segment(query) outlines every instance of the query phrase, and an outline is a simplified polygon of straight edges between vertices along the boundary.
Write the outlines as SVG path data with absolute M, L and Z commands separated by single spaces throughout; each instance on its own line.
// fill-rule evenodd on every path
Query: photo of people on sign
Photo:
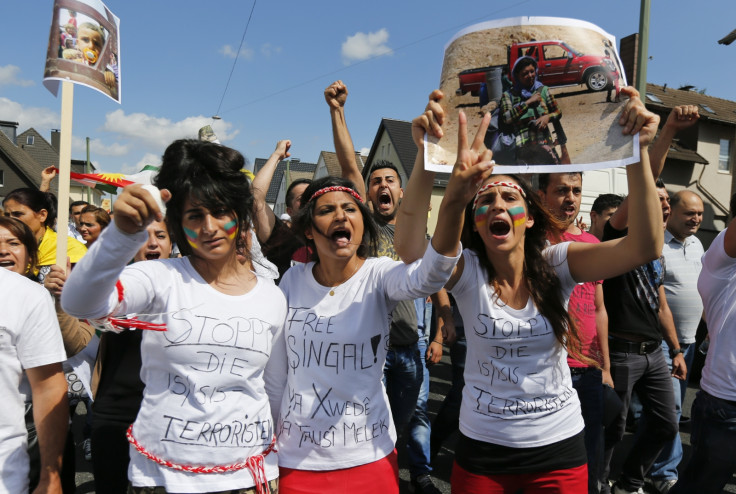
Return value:
M 540 17 L 523 17 L 484 22 L 459 31 L 446 45 L 440 83 L 444 96 L 441 103 L 448 117 L 443 126 L 444 138 L 427 137 L 425 164 L 429 170 L 447 172 L 456 159 L 458 111 L 462 110 L 468 117 L 468 135 L 474 135 L 485 113 L 491 113 L 491 123 L 485 137 L 485 146 L 492 150 L 497 172 L 514 173 L 556 172 L 599 169 L 624 165 L 638 161 L 638 147 L 631 136 L 623 136 L 617 121 L 622 104 L 619 94 L 626 80 L 616 48 L 615 38 L 593 24 L 571 19 Z
M 59 80 L 67 80 L 90 87 L 105 94 L 120 103 L 120 66 L 119 21 L 100 0 L 55 0 L 44 77 L 44 85 L 55 95 L 58 91 Z

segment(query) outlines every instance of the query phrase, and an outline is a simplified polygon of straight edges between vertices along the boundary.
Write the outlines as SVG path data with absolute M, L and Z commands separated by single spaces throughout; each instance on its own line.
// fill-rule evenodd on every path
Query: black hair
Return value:
M 245 160 L 242 154 L 236 150 L 218 144 L 191 139 L 176 140 L 165 150 L 160 170 L 154 180 L 154 185 L 161 189 L 167 189 L 173 194 L 167 205 L 167 217 L 175 242 L 183 255 L 191 255 L 193 252 L 182 229 L 182 223 L 184 203 L 189 198 L 212 212 L 223 208 L 234 213 L 238 224 L 238 233 L 236 237 L 237 250 L 250 258 L 243 233 L 250 227 L 253 213 L 253 197 L 248 179 L 242 171 L 245 165 Z
M 536 59 L 530 56 L 525 56 L 518 59 L 514 66 L 512 70 L 512 75 L 515 81 L 518 73 L 523 69 L 530 65 L 534 66 L 535 70 L 539 67 Z
M 77 201 L 74 201 L 70 204 L 69 208 L 69 212 L 70 216 L 72 214 L 72 210 L 74 207 L 81 206 L 86 206 L 90 204 L 86 201 L 80 200 Z
M 591 210 L 598 214 L 602 214 L 606 209 L 614 207 L 618 208 L 625 198 L 621 195 L 609 193 L 604 194 L 600 194 L 594 201 L 592 205 Z
M 395 171 L 397 176 L 399 180 L 399 185 L 402 186 L 402 179 L 398 169 L 391 161 L 385 160 L 378 160 L 372 164 L 370 171 L 368 175 L 368 180 L 370 180 L 370 176 L 377 170 L 382 169 L 390 169 Z
M 286 191 L 285 200 L 286 206 L 290 208 L 293 198 L 293 190 L 296 186 L 304 184 L 308 185 L 312 183 L 312 179 L 303 178 L 297 179 L 291 182 Z
M 305 233 L 309 227 L 314 227 L 314 211 L 316 200 L 309 200 L 314 193 L 326 187 L 336 186 L 347 187 L 356 191 L 355 185 L 350 180 L 339 177 L 328 176 L 313 181 L 303 193 L 302 206 L 292 219 L 292 227 L 297 234 L 306 239 L 307 245 L 312 249 L 312 261 L 319 261 L 318 253 L 313 240 L 306 238 Z M 363 220 L 364 228 L 363 238 L 357 252 L 359 257 L 364 258 L 375 255 L 377 251 L 378 229 L 370 211 L 363 202 L 355 199 Z
M 44 226 L 51 228 L 54 224 L 57 216 L 57 200 L 55 194 L 48 192 L 41 192 L 40 190 L 32 188 L 19 188 L 10 192 L 3 201 L 3 205 L 12 200 L 29 208 L 37 214 L 42 210 L 47 210 L 47 216 L 44 222 Z
M 528 289 L 538 310 L 551 323 L 556 339 L 566 347 L 571 356 L 586 363 L 593 361 L 583 355 L 577 326 L 569 314 L 561 294 L 561 283 L 553 267 L 544 256 L 543 252 L 551 236 L 554 241 L 559 241 L 559 232 L 564 231 L 564 224 L 550 213 L 526 180 L 517 175 L 504 175 L 511 178 L 524 190 L 527 213 L 534 221 L 534 225 L 526 230 L 524 245 L 524 275 Z M 482 267 L 486 271 L 489 281 L 495 286 L 497 297 L 499 293 L 496 284 L 496 270 L 488 257 L 485 245 L 479 233 L 473 229 L 474 221 L 474 210 L 472 201 L 466 208 L 464 225 L 462 235 L 462 244 L 476 254 Z
M 732 217 L 736 217 L 736 194 L 732 194 L 729 204 L 730 213 Z
M 546 193 L 550 180 L 550 176 L 553 174 L 545 173 L 539 173 L 538 176 L 538 190 Z M 573 171 L 569 172 L 562 172 L 558 174 L 575 175 L 580 176 L 582 182 L 582 172 L 578 171 Z
M 657 178 L 656 183 L 655 181 L 656 188 L 666 189 L 665 188 L 667 187 L 661 178 Z

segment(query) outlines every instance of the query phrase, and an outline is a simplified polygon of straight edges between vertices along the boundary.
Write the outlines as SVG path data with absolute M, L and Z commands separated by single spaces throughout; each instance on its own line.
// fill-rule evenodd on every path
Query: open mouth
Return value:
M 351 236 L 350 232 L 344 229 L 337 229 L 333 231 L 330 237 L 338 246 L 347 246 L 350 242 Z
M 490 223 L 490 231 L 492 235 L 497 236 L 505 236 L 510 232 L 511 228 L 509 224 L 505 220 L 497 219 Z
M 7 268 L 7 269 L 11 268 L 15 266 L 15 262 L 13 261 L 8 260 L 6 261 L 0 261 L 0 268 Z
M 159 259 L 161 255 L 159 252 L 147 252 L 145 255 L 146 260 L 152 260 Z
M 385 190 L 379 193 L 378 199 L 379 205 L 382 207 L 390 207 L 392 204 L 392 198 L 389 192 Z

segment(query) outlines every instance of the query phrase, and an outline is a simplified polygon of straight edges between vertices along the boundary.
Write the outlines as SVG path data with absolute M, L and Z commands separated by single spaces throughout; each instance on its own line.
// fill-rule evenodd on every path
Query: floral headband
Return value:
M 362 203 L 363 201 L 360 195 L 353 189 L 349 187 L 341 186 L 329 186 L 318 190 L 311 196 L 308 202 L 310 202 L 323 195 L 329 192 L 334 192 L 336 191 L 341 192 L 345 192 L 351 195 L 358 201 Z
M 480 195 L 487 190 L 496 187 L 508 187 L 513 188 L 520 192 L 522 197 L 526 198 L 526 195 L 522 187 L 517 184 L 509 182 L 491 182 L 481 187 L 476 194 L 473 204 L 473 209 L 477 208 L 477 205 Z

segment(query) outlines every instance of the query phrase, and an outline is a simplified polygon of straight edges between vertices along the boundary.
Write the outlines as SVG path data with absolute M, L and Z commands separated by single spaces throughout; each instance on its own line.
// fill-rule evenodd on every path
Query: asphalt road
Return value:
M 93 477 L 91 473 L 91 463 L 85 460 L 81 450 L 82 432 L 85 410 L 84 405 L 80 404 L 73 421 L 77 448 L 77 456 L 76 460 L 77 470 L 77 494 L 94 493 L 95 489 Z M 435 415 L 450 385 L 450 363 L 446 353 L 441 362 L 430 369 L 431 377 L 429 407 L 431 419 Z M 450 493 L 450 477 L 455 437 L 451 437 L 446 443 L 433 464 L 434 471 L 432 475 L 438 488 L 444 493 Z M 397 446 L 399 453 L 400 475 L 400 494 L 409 494 L 409 473 L 407 468 L 406 447 L 400 442 Z M 628 432 L 621 445 L 617 448 L 614 458 L 612 469 L 612 478 L 616 479 L 620 468 L 631 446 L 633 436 Z M 697 382 L 691 383 L 685 399 L 684 415 L 689 416 L 692 403 L 698 389 Z M 683 426 L 680 433 L 683 441 L 684 457 L 683 462 L 687 462 L 691 453 L 689 428 Z M 729 483 L 723 492 L 736 493 L 736 475 Z M 650 488 L 646 492 L 652 494 L 657 492 Z

